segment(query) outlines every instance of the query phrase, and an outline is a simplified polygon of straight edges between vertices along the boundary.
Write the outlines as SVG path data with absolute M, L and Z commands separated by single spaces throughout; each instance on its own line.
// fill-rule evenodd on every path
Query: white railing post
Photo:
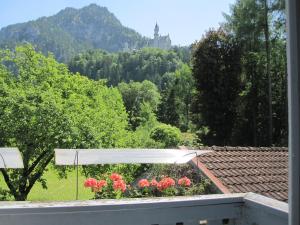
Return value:
M 299 196 L 300 188 L 300 166 L 299 168 L 300 160 L 300 91 L 300 23 L 300 0 L 286 0 L 287 12 L 288 43 L 287 44 L 288 73 L 288 95 L 289 117 L 289 225 L 300 225 L 299 216 L 299 208 L 300 194 Z

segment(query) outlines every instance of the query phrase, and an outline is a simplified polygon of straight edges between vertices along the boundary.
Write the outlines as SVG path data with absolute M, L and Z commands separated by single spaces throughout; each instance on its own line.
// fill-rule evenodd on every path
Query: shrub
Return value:
M 181 138 L 181 145 L 189 147 L 197 147 L 202 145 L 201 142 L 202 141 L 198 138 L 197 134 L 189 132 L 183 132 Z
M 181 140 L 181 133 L 179 129 L 170 125 L 164 124 L 160 124 L 152 129 L 150 133 L 150 137 L 154 140 L 158 142 L 161 142 L 164 146 L 165 147 L 174 147 L 178 146 Z

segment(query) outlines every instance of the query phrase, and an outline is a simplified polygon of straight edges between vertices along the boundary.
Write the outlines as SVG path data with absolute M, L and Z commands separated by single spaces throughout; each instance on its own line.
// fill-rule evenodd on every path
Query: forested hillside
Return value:
M 12 25 L 2 28 L 0 32 L 0 47 L 8 47 L 12 49 L 18 44 L 26 42 L 31 43 L 45 54 L 51 52 L 55 55 L 56 59 L 62 62 L 66 62 L 78 53 L 90 49 L 103 49 L 112 52 L 123 50 L 125 46 L 133 49 L 141 48 L 147 44 L 147 38 L 145 38 L 132 29 L 123 26 L 119 20 L 111 13 L 105 7 L 101 7 L 95 4 L 92 4 L 81 9 L 67 8 L 53 16 L 40 18 L 34 21 Z
M 138 81 L 149 80 L 159 85 L 160 85 L 163 75 L 168 72 L 173 72 L 177 69 L 182 66 L 183 63 L 177 54 L 173 51 L 168 51 L 151 48 L 144 48 L 144 49 L 128 52 L 110 53 L 98 50 L 90 51 L 80 54 L 72 59 L 69 64 L 70 71 L 74 72 L 78 72 L 94 80 L 105 79 L 112 85 L 116 85 L 120 82 Z

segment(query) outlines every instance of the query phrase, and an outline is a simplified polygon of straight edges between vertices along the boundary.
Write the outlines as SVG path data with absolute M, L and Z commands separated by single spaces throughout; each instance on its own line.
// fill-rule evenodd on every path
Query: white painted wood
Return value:
M 253 225 L 253 224 L 260 225 L 268 224 L 277 225 L 288 225 L 288 204 L 280 201 L 256 194 L 252 193 L 247 193 L 244 199 L 245 203 L 243 209 L 242 224 L 246 224 Z
M 19 148 L 8 148 L 2 147 L 4 148 L 0 148 L 0 168 L 24 168 L 23 162 L 21 154 L 18 149 Z
M 222 220 L 209 220 L 207 224 L 208 225 L 223 225 L 223 224 Z
M 181 222 L 188 224 L 186 225 L 197 224 L 200 219 L 211 219 L 236 218 L 240 217 L 243 203 L 243 195 L 211 195 L 207 196 L 203 196 L 148 199 L 128 200 L 115 200 L 81 201 L 54 203 L 37 203 L 21 202 L 10 203 L 0 202 L 0 224 L 3 225 L 57 225 L 65 225 L 69 224 L 76 225 L 119 225 L 128 225 L 175 224 Z
M 167 149 L 55 149 L 55 161 L 56 165 L 75 165 L 77 158 L 76 158 L 78 153 L 78 165 L 85 165 L 108 164 L 114 164 L 125 163 L 129 164 L 142 163 L 156 164 L 157 163 L 172 164 L 176 163 L 179 164 L 186 163 L 198 155 L 210 152 L 205 150 L 189 150 Z
M 186 221 L 182 224 L 185 225 L 199 225 L 199 221 Z
M 42 203 L 20 202 L 0 202 L 0 225 L 70 225 L 120 225 L 175 225 L 181 223 L 185 225 L 198 225 L 200 220 L 207 220 L 209 224 L 218 225 L 222 224 L 222 219 L 229 219 L 229 225 L 280 225 L 288 225 L 287 216 L 287 204 L 255 194 L 251 193 L 249 194 L 238 194 L 212 195 L 185 197 L 160 198 L 142 199 L 114 200 L 77 201 L 69 202 L 56 202 Z

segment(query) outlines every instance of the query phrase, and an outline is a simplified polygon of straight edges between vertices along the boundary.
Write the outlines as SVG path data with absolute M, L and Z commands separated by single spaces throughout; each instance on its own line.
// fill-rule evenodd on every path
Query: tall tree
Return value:
M 263 16 L 264 20 L 264 31 L 265 41 L 266 61 L 266 72 L 268 79 L 268 106 L 269 114 L 268 118 L 269 122 L 269 145 L 271 146 L 273 143 L 273 122 L 272 103 L 272 80 L 270 70 L 270 44 L 269 17 L 269 9 L 268 0 L 263 0 L 263 4 L 264 12 Z
M 162 100 L 159 106 L 158 114 L 158 118 L 161 122 L 173 125 L 179 127 L 183 131 L 187 131 L 190 127 L 191 123 L 190 114 L 190 109 L 192 100 L 192 96 L 194 91 L 194 80 L 191 69 L 187 64 L 183 64 L 181 68 L 172 73 L 167 73 L 162 76 L 161 83 L 161 90 Z
M 281 143 L 285 138 L 286 133 L 285 129 L 286 117 L 283 107 L 279 102 L 286 102 L 285 92 L 284 88 L 274 89 L 285 84 L 286 69 L 283 49 L 285 48 L 285 38 L 284 23 L 285 19 L 284 12 L 284 1 L 280 0 L 260 0 L 256 1 L 248 0 L 238 0 L 231 8 L 231 15 L 225 15 L 227 22 L 223 25 L 227 31 L 233 34 L 240 44 L 242 52 L 242 66 L 243 90 L 240 95 L 239 121 L 236 125 L 234 137 L 236 144 L 251 145 L 269 145 Z M 251 130 L 250 135 L 242 135 Z M 280 122 L 281 127 L 277 126 Z M 278 90 L 281 90 L 279 95 Z M 282 98 L 279 101 L 278 97 Z
M 192 63 L 193 75 L 195 79 L 196 93 L 195 102 L 193 107 L 193 111 L 196 115 L 195 118 L 199 118 L 198 113 L 201 117 L 201 120 L 196 120 L 195 122 L 199 129 L 204 126 L 209 128 L 208 134 L 201 138 L 204 144 L 217 145 L 228 145 L 231 141 L 231 136 L 235 121 L 237 112 L 236 108 L 238 95 L 240 91 L 240 48 L 234 40 L 227 33 L 220 29 L 217 31 L 211 30 L 198 42 L 194 44 Z
M 179 127 L 180 116 L 179 115 L 178 108 L 178 104 L 176 100 L 176 94 L 175 85 L 173 86 L 171 86 L 170 89 L 163 90 L 162 93 L 162 100 L 160 106 L 159 104 L 158 119 L 159 121 L 164 123 Z

